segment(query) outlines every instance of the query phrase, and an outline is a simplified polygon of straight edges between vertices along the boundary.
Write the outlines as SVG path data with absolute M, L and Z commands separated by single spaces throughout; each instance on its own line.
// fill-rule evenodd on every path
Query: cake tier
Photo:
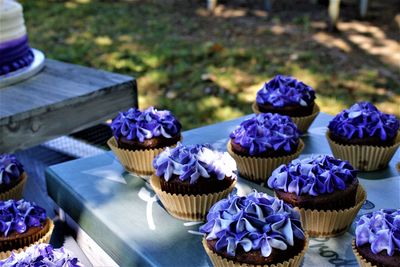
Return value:
M 0 62 L 0 75 L 4 75 L 30 65 L 34 61 L 34 56 L 29 46 L 27 36 L 26 36 L 4 43 L 0 43 L 0 55 L 1 53 Z
M 23 15 L 23 11 L 22 6 L 18 3 L 14 1 L 8 0 L 3 0 L 0 4 L 0 43 L 7 42 L 12 40 L 17 39 L 26 35 L 26 30 Z

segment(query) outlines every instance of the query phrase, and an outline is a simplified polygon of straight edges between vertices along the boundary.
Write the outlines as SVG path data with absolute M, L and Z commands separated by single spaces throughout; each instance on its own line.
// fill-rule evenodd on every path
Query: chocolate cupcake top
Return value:
M 28 247 L 25 252 L 17 253 L 12 253 L 10 257 L 4 260 L 0 261 L 0 267 L 4 266 L 5 267 L 37 266 L 68 267 L 83 267 L 83 263 L 82 265 L 77 258 L 73 256 L 71 252 L 63 247 L 58 249 L 54 249 L 51 244 L 39 244 Z
M 0 231 L 3 236 L 7 237 L 11 233 L 15 231 L 20 234 L 26 232 L 32 227 L 39 227 L 46 219 L 46 211 L 42 208 L 36 205 L 35 203 L 26 201 L 22 199 L 17 201 L 15 200 L 0 201 Z
M 381 112 L 372 104 L 368 102 L 359 102 L 349 108 L 344 110 L 337 115 L 335 117 L 329 124 L 328 128 L 333 134 L 344 138 L 348 140 L 359 138 L 361 139 L 371 137 L 377 137 L 384 141 L 395 137 L 399 128 L 399 121 L 395 116 Z
M 201 178 L 205 178 L 216 177 L 218 180 L 222 180 L 226 177 L 236 178 L 236 164 L 229 154 L 213 150 L 211 146 L 207 144 L 201 145 L 183 145 L 179 142 L 175 148 L 171 148 L 167 147 L 164 151 L 153 160 L 153 167 L 155 168 L 157 176 L 161 177 L 167 181 L 174 175 L 178 175 L 180 180 L 184 181 L 189 179 L 191 185 Z
M 14 181 L 20 178 L 20 176 L 24 173 L 24 169 L 22 164 L 18 161 L 14 155 L 5 154 L 1 154 L 3 155 L 0 155 L 0 185 L 3 184 L 10 184 L 14 179 Z
M 251 156 L 260 154 L 267 151 L 275 151 L 282 150 L 289 152 L 296 150 L 299 143 L 299 132 L 295 123 L 293 123 L 290 117 L 277 114 L 265 113 L 260 113 L 242 122 L 239 127 L 234 130 L 230 135 L 231 140 L 235 143 L 240 145 L 247 150 Z
M 280 108 L 288 106 L 310 106 L 314 102 L 315 98 L 315 91 L 309 86 L 300 81 L 299 81 L 292 77 L 288 76 L 281 75 L 277 75 L 271 80 L 263 85 L 263 87 L 257 92 L 256 101 L 259 104 L 268 104 L 274 107 Z
M 142 143 L 146 139 L 162 136 L 166 138 L 171 138 L 177 136 L 181 130 L 181 123 L 167 110 L 157 110 L 152 107 L 150 107 L 145 110 L 141 111 L 135 108 L 132 108 L 125 112 L 120 112 L 118 116 L 114 118 L 111 124 L 111 128 L 114 136 L 117 140 L 122 137 L 124 137 L 128 140 L 138 140 Z
M 275 169 L 268 181 L 268 186 L 273 189 L 296 194 L 297 195 L 308 195 L 315 196 L 332 193 L 337 190 L 344 190 L 357 179 L 356 175 L 357 173 L 348 161 L 343 161 L 327 155 L 319 155 L 302 159 L 295 159 L 286 165 L 282 165 Z
M 301 225 L 299 213 L 286 204 L 281 200 L 271 197 L 264 193 L 254 191 L 248 195 L 244 197 L 234 195 L 230 195 L 227 199 L 223 199 L 214 204 L 209 211 L 206 224 L 200 227 L 200 232 L 205 233 L 207 240 L 218 240 L 215 247 L 217 251 L 226 251 L 228 255 L 235 256 L 236 251 L 239 246 L 246 252 L 257 250 L 261 251 L 262 256 L 267 257 L 271 254 L 272 249 L 285 250 L 290 246 L 294 246 L 294 238 L 305 240 L 305 235 Z
M 393 256 L 395 251 L 400 252 L 400 209 L 382 209 L 365 215 L 363 215 L 357 223 L 356 230 L 356 245 L 361 246 L 369 243 L 371 250 L 375 255 L 385 250 L 389 256 Z

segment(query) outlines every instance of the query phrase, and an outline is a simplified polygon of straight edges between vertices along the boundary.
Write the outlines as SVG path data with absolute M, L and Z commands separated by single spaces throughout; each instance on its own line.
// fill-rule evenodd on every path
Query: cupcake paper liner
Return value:
M 160 181 L 158 176 L 153 175 L 150 179 L 150 183 L 153 189 L 166 209 L 172 216 L 182 220 L 195 221 L 203 221 L 205 218 L 205 216 L 213 204 L 222 199 L 226 197 L 229 193 L 233 191 L 236 183 L 236 179 L 228 188 L 224 190 L 219 192 L 206 194 L 196 195 L 192 195 L 172 194 L 161 190 Z
M 154 171 L 152 163 L 154 158 L 162 152 L 163 152 L 165 148 L 150 149 L 142 150 L 134 150 L 136 151 L 125 149 L 119 148 L 115 137 L 111 137 L 107 142 L 108 145 L 112 150 L 119 160 L 120 162 L 127 171 L 140 175 L 151 175 Z
M 292 258 L 288 259 L 285 261 L 281 263 L 269 265 L 258 265 L 235 262 L 231 260 L 224 258 L 211 250 L 208 247 L 205 237 L 202 240 L 202 244 L 214 267 L 262 267 L 260 266 L 269 267 L 295 267 L 300 266 L 303 258 L 308 247 L 308 237 L 306 233 L 306 240 L 305 245 L 302 251 L 298 254 Z
M 25 171 L 21 176 L 22 176 L 22 178 L 19 183 L 17 183 L 14 187 L 9 189 L 9 190 L 0 194 L 0 200 L 19 199 L 21 199 L 23 195 L 23 191 L 27 180 L 27 175 Z
M 270 157 L 266 158 L 258 157 L 253 157 L 241 156 L 232 151 L 231 143 L 230 139 L 227 145 L 227 150 L 229 154 L 233 157 L 236 162 L 240 175 L 248 180 L 262 182 L 266 182 L 272 173 L 276 168 L 282 164 L 286 164 L 299 156 L 305 147 L 304 143 L 300 138 L 299 145 L 296 152 L 290 155 L 279 157 Z
M 302 225 L 303 227 L 311 237 L 329 237 L 338 236 L 342 234 L 347 231 L 348 227 L 350 226 L 357 214 L 366 199 L 366 193 L 364 189 L 361 185 L 358 185 L 356 197 L 356 202 L 355 206 L 347 209 L 341 210 L 330 210 L 326 211 L 320 210 L 314 210 L 294 207 L 299 211 L 301 216 Z
M 392 158 L 400 144 L 400 133 L 398 133 L 394 145 L 385 147 L 376 146 L 368 145 L 346 145 L 340 144 L 332 140 L 329 135 L 329 131 L 325 134 L 334 157 L 342 159 L 349 161 L 352 166 L 361 171 L 373 171 L 381 169 L 386 167 Z
M 366 260 L 366 259 L 359 254 L 356 248 L 355 239 L 353 239 L 352 244 L 352 246 L 353 252 L 355 256 L 360 267 L 376 267 L 378 266 L 374 265 Z
M 24 251 L 29 247 L 37 244 L 44 243 L 49 243 L 52 233 L 54 229 L 54 224 L 52 220 L 48 218 L 47 217 L 45 227 L 40 231 L 34 235 L 26 237 L 26 238 L 20 240 L 20 247 L 19 249 L 15 249 L 11 251 L 10 250 L 6 251 L 0 251 L 0 260 L 6 259 L 10 256 L 12 252 L 16 253 L 20 253 Z
M 316 102 L 315 104 L 314 102 L 313 112 L 310 115 L 301 117 L 290 117 L 295 124 L 296 124 L 298 129 L 303 133 L 306 133 L 308 129 L 312 123 L 319 113 L 320 111 L 320 109 Z M 253 102 L 252 107 L 253 112 L 257 114 L 262 113 L 259 109 L 256 102 Z

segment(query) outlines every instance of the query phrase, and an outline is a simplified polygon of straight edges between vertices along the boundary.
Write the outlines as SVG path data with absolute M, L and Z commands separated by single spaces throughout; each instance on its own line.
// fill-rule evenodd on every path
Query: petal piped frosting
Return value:
M 359 102 L 349 108 L 344 110 L 334 117 L 334 119 L 330 121 L 328 128 L 333 134 L 347 139 L 347 140 L 359 138 L 377 137 L 384 141 L 395 137 L 399 128 L 399 120 L 393 115 L 384 113 L 380 111 L 372 104 L 368 102 Z
M 296 194 L 297 195 L 310 195 L 315 196 L 332 193 L 337 190 L 343 190 L 353 183 L 356 178 L 357 171 L 352 167 L 348 161 L 344 161 L 327 155 L 316 155 L 318 156 L 309 157 L 302 159 L 296 159 L 286 165 L 282 165 L 275 169 L 268 181 L 268 186 L 273 189 Z
M 244 251 L 259 250 L 264 257 L 268 257 L 271 253 L 273 249 L 286 250 L 289 246 L 293 246 L 295 238 L 304 240 L 305 236 L 301 225 L 299 213 L 286 204 L 281 200 L 271 197 L 264 193 L 254 191 L 248 195 L 243 197 L 235 195 L 230 195 L 227 199 L 223 199 L 214 204 L 211 208 L 207 216 L 207 222 L 200 227 L 200 232 L 205 233 L 207 240 L 216 240 L 216 251 L 226 251 L 229 255 L 234 256 L 238 247 L 242 247 Z
M 0 185 L 3 184 L 10 184 L 11 182 L 16 180 L 20 178 L 20 176 L 24 173 L 24 169 L 22 164 L 18 161 L 14 155 L 7 154 L 3 154 L 1 155 L 0 156 Z

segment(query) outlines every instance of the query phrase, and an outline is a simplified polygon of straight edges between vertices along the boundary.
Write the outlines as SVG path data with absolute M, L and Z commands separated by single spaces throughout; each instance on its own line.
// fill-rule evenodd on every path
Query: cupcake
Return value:
M 254 191 L 248 195 L 243 197 L 235 195 L 230 195 L 227 199 L 223 199 L 214 204 L 207 215 L 207 221 L 204 225 L 200 227 L 200 232 L 205 233 L 203 240 L 203 245 L 214 266 L 299 266 L 306 250 L 308 242 L 307 236 L 302 228 L 299 213 L 286 204 L 281 200 L 271 197 L 266 194 Z
M 14 155 L 5 154 L 1 154 L 0 157 L 0 200 L 5 200 L 13 198 L 18 199 L 22 197 L 24 186 L 27 180 L 27 176 L 22 165 L 16 158 Z
M 238 166 L 240 175 L 250 180 L 256 181 L 265 182 L 275 168 L 282 164 L 290 162 L 293 159 L 298 157 L 304 147 L 304 143 L 301 140 L 296 126 L 288 116 L 283 116 L 278 114 L 265 113 L 258 114 L 242 122 L 230 135 L 230 140 L 227 145 L 227 149 L 229 153 L 235 160 Z
M 46 216 L 46 211 L 34 203 L 23 200 L 14 200 L 0 201 L 0 258 L 3 259 L 8 257 L 12 251 L 17 252 L 21 252 L 31 245 L 39 243 L 45 243 L 49 242 L 54 226 L 52 221 Z
M 121 112 L 111 123 L 111 128 L 114 136 L 108 142 L 109 145 L 127 171 L 142 175 L 149 175 L 153 173 L 152 162 L 154 157 L 162 152 L 165 147 L 174 146 L 181 138 L 181 125 L 177 119 L 172 115 L 170 111 L 164 110 L 159 111 L 151 107 L 143 111 L 133 108 L 125 112 Z
M 35 266 L 68 267 L 83 267 L 84 265 L 80 263 L 78 259 L 73 256 L 71 252 L 63 247 L 58 249 L 54 249 L 52 245 L 46 244 L 38 244 L 28 248 L 25 252 L 17 253 L 12 252 L 11 256 L 4 260 L 0 261 L 0 266 L 9 267 Z
M 154 159 L 153 165 L 156 172 L 151 179 L 151 184 L 164 206 L 171 215 L 178 218 L 186 220 L 202 220 L 212 204 L 228 195 L 233 189 L 237 180 L 235 172 L 236 170 L 236 165 L 234 161 L 227 153 L 223 153 L 212 149 L 211 145 L 192 145 L 186 146 L 179 143 L 175 148 L 168 148 Z
M 387 166 L 400 144 L 399 124 L 399 120 L 393 115 L 382 113 L 372 104 L 368 102 L 360 102 L 355 104 L 348 109 L 342 111 L 330 122 L 328 127 L 327 138 L 332 151 L 335 156 L 347 160 L 359 170 L 370 171 L 381 169 Z
M 350 225 L 366 198 L 366 194 L 358 181 L 355 170 L 347 161 L 343 161 L 326 155 L 319 155 L 307 158 L 294 160 L 286 165 L 282 165 L 276 169 L 268 180 L 268 186 L 274 190 L 276 196 L 300 211 L 302 221 L 304 229 L 312 236 L 335 236 L 344 233 Z
M 305 133 L 319 112 L 319 106 L 314 102 L 315 98 L 315 91 L 309 86 L 289 76 L 277 75 L 270 81 L 264 84 L 264 86 L 257 92 L 256 101 L 253 105 L 253 111 L 256 113 L 278 113 L 278 114 L 290 116 L 296 124 L 301 132 Z
M 353 251 L 360 266 L 365 267 L 377 266 L 378 267 L 396 267 L 400 266 L 400 209 L 386 209 L 363 215 L 357 223 L 355 240 L 353 242 Z

